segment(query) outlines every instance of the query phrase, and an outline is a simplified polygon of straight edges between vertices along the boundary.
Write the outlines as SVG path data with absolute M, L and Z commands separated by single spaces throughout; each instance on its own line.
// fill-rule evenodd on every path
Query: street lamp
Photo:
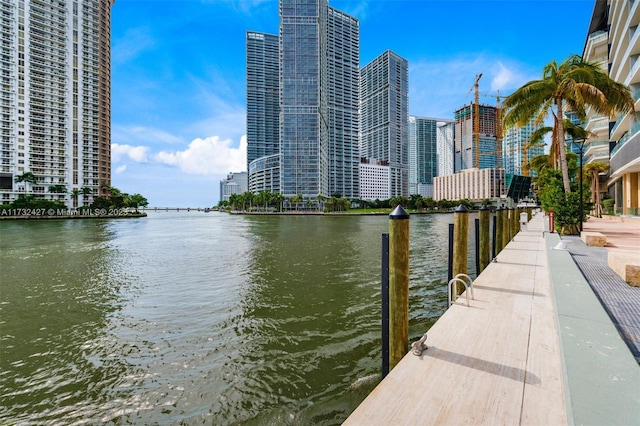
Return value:
M 579 160 L 579 231 L 582 232 L 583 230 L 583 148 L 587 138 L 575 138 L 572 140 L 572 144 L 576 144 L 579 148 L 579 153 L 580 155 Z

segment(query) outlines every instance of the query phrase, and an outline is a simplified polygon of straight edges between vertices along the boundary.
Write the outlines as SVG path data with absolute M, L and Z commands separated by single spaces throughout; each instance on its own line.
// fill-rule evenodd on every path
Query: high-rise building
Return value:
M 358 132 L 359 128 L 359 47 L 359 24 L 358 20 L 333 8 L 329 7 L 328 12 L 328 47 L 327 64 L 328 76 L 327 83 L 328 93 L 329 181 L 329 195 L 338 194 L 344 197 L 352 199 L 359 198 L 359 164 L 360 160 Z
M 0 142 L 0 202 L 7 203 L 24 194 L 65 202 L 70 207 L 91 202 L 94 196 L 104 195 L 111 183 L 110 139 L 110 29 L 112 0 L 58 0 L 54 2 L 41 0 L 0 1 L 3 51 L 0 61 L 2 73 L 2 112 L 0 116 L 2 135 Z M 35 183 L 22 180 L 29 173 L 35 176 Z M 72 199 L 70 193 L 77 193 L 82 190 L 86 195 Z
M 329 6 L 327 0 L 280 0 L 280 24 L 279 37 L 249 32 L 247 40 L 247 81 L 248 87 L 247 112 L 248 142 L 249 189 L 254 193 L 263 190 L 278 191 L 288 198 L 300 194 L 306 199 L 315 200 L 319 194 L 326 197 L 335 193 L 351 198 L 359 198 L 358 101 L 359 54 L 359 24 L 358 20 Z M 278 127 L 277 149 L 273 149 L 273 127 Z M 277 93 L 273 77 L 277 71 L 278 78 Z M 278 104 L 277 119 L 272 107 Z
M 409 194 L 418 194 L 422 196 L 433 196 L 433 178 L 439 175 L 439 151 L 446 150 L 446 145 L 453 146 L 453 132 L 446 132 L 448 124 L 450 130 L 454 129 L 452 120 L 410 116 L 408 125 L 409 143 Z M 453 148 L 451 148 L 451 160 L 453 156 Z
M 615 117 L 604 117 L 594 111 L 587 111 L 588 115 L 585 128 L 594 133 L 584 145 L 585 164 L 595 161 L 607 163 L 604 154 L 608 152 L 609 176 L 606 182 L 608 195 L 614 200 L 615 214 L 640 215 L 640 137 L 639 112 L 635 109 Z M 640 98 L 640 69 L 639 65 L 640 39 L 637 34 L 637 29 L 640 22 L 640 5 L 636 2 L 604 0 L 596 0 L 588 32 L 583 55 L 584 59 L 603 65 L 608 71 L 609 77 L 619 83 L 629 86 L 633 99 L 637 103 Z M 608 139 L 603 135 L 610 129 Z M 611 121 L 609 126 L 604 127 L 607 121 Z
M 442 176 L 449 175 L 454 173 L 454 146 L 455 124 L 454 120 L 444 120 L 438 121 L 437 128 L 437 145 L 438 167 L 438 176 Z
M 280 108 L 279 104 L 280 84 L 279 36 L 275 35 L 253 32 L 248 31 L 246 37 L 247 131 L 247 156 L 248 190 L 254 193 L 262 191 L 280 192 Z
M 498 126 L 497 119 L 497 111 L 496 107 L 485 105 L 478 105 L 479 115 L 477 118 L 478 128 L 477 136 L 474 127 L 474 121 L 475 121 L 473 105 L 466 105 L 455 112 L 455 139 L 454 162 L 454 171 L 457 172 L 471 168 L 476 168 L 481 169 L 498 167 L 499 154 L 498 156 L 497 133 Z M 480 142 L 475 142 L 478 136 Z
M 390 196 L 409 196 L 408 131 L 408 61 L 393 52 L 388 50 L 363 67 L 360 73 L 360 103 L 361 107 L 360 128 L 360 155 L 364 158 L 374 158 L 378 160 L 388 162 L 390 178 Z
M 246 118 L 247 124 L 247 171 L 251 162 L 259 158 L 279 153 L 279 37 L 275 35 L 252 32 L 246 32 L 246 78 L 247 114 Z
M 521 127 L 515 126 L 506 129 L 502 142 L 502 148 L 501 167 L 505 169 L 505 174 L 522 175 L 528 175 L 529 171 L 524 169 L 533 157 L 544 153 L 544 145 L 530 147 L 532 133 L 539 127 L 535 125 L 533 119 L 526 125 Z
M 228 201 L 230 196 L 233 194 L 242 194 L 248 191 L 248 175 L 246 171 L 242 172 L 230 172 L 225 179 L 220 180 L 220 190 L 219 201 Z
M 386 162 L 373 159 L 362 158 L 360 165 L 360 199 L 371 201 L 380 200 L 386 200 L 390 198 L 390 190 L 389 167 Z

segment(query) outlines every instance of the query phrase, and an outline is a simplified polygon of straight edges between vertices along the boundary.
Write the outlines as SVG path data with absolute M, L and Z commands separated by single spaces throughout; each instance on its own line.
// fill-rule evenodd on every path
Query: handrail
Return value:
M 471 298 L 475 300 L 473 293 L 473 281 L 467 274 L 459 273 L 453 278 L 449 281 L 448 286 L 448 301 L 449 307 L 454 303 L 456 303 L 458 296 L 457 294 L 453 295 L 452 288 L 453 290 L 453 284 L 459 282 L 463 284 L 465 288 L 465 294 L 466 298 L 467 306 L 470 306 L 469 301 L 469 293 L 471 293 Z

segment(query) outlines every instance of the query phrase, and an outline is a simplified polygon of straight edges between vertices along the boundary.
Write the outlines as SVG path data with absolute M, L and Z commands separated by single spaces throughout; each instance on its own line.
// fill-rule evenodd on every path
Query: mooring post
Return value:
M 479 253 L 480 251 L 479 260 L 479 271 L 482 272 L 490 262 L 490 242 L 489 238 L 490 220 L 490 213 L 488 208 L 483 205 L 479 210 Z
M 503 231 L 503 220 L 504 216 L 502 207 L 498 207 L 496 210 L 496 228 L 495 232 L 496 236 L 495 243 L 495 253 L 496 257 L 502 250 L 503 246 L 503 239 L 502 235 Z
M 409 222 L 410 216 L 399 204 L 389 216 L 389 238 L 390 242 L 389 255 L 389 370 L 393 369 L 408 351 L 408 302 L 409 280 Z
M 509 241 L 509 215 L 510 211 L 509 208 L 504 208 L 502 214 L 503 214 L 503 218 L 502 241 L 502 249 L 504 249 L 507 245 Z
M 522 209 L 516 208 L 514 208 L 511 222 L 512 232 L 511 240 L 513 240 L 519 231 L 520 230 L 519 223 L 519 216 Z
M 452 273 L 454 277 L 459 273 L 467 274 L 468 252 L 468 224 L 469 220 L 468 215 L 469 211 L 464 205 L 460 204 L 454 211 L 454 234 L 453 257 L 453 271 Z M 458 295 L 462 294 L 464 287 L 459 287 L 456 283 L 456 294 Z
M 496 256 L 496 244 L 497 238 L 496 240 L 497 226 L 497 214 L 492 216 L 492 236 L 491 255 L 491 259 L 494 259 Z
M 454 224 L 448 224 L 448 274 L 447 283 L 453 278 L 453 256 L 454 234 Z
M 480 264 L 480 227 L 479 218 L 474 218 L 474 235 L 475 259 L 476 277 L 481 273 Z
M 389 371 L 389 233 L 383 233 L 381 240 L 382 244 L 381 259 L 381 302 L 382 306 L 381 313 L 381 321 L 382 325 L 381 329 L 382 345 L 382 378 L 386 377 Z

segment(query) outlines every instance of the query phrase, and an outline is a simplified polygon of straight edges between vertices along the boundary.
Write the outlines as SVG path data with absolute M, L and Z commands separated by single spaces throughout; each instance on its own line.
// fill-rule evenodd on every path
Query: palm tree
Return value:
M 295 203 L 295 210 L 298 211 L 298 203 L 299 203 L 303 201 L 303 198 L 302 194 L 298 194 L 292 197 L 291 197 L 290 201 L 291 203 Z
M 53 185 L 49 186 L 48 191 L 50 193 L 58 193 L 58 194 L 67 192 L 67 189 L 65 185 L 56 184 L 58 185 Z
M 538 176 L 541 172 L 541 171 L 548 167 L 551 167 L 550 155 L 546 154 L 542 154 L 532 157 L 526 166 L 531 170 L 533 170 Z
M 81 190 L 77 188 L 73 188 L 75 189 L 72 189 L 70 196 L 73 200 L 73 207 L 76 208 L 78 207 L 78 198 L 81 193 Z
M 15 176 L 14 181 L 17 183 L 25 182 L 25 192 L 29 193 L 28 184 L 36 184 L 37 182 L 37 177 L 31 172 L 23 172 L 23 174 Z
M 528 82 L 504 100 L 505 114 L 503 119 L 505 128 L 515 125 L 523 126 L 533 118 L 536 124 L 541 125 L 550 112 L 553 116 L 553 122 L 552 153 L 558 151 L 564 191 L 571 192 L 566 153 L 564 148 L 565 138 L 563 111 L 568 110 L 574 111 L 580 120 L 586 118 L 586 108 L 590 105 L 594 112 L 611 116 L 619 111 L 625 113 L 633 109 L 634 103 L 628 87 L 613 80 L 597 65 L 585 61 L 578 55 L 573 55 L 559 65 L 554 60 L 543 68 L 542 79 Z
M 231 208 L 231 210 L 236 210 L 238 205 L 241 203 L 241 198 L 240 194 L 236 193 L 232 193 L 229 197 L 228 202 Z
M 594 215 L 597 217 L 601 217 L 602 211 L 600 200 L 599 185 L 599 181 L 600 173 L 608 172 L 609 168 L 609 164 L 601 162 L 593 162 L 586 165 L 584 169 L 586 175 L 591 177 L 591 191 L 592 197 L 594 204 Z
M 317 204 L 318 208 L 318 211 L 322 211 L 323 209 L 323 204 L 327 199 L 326 197 L 320 194 L 319 193 L 316 197 Z
M 273 193 L 272 202 L 273 202 L 275 206 L 277 206 L 279 212 L 282 212 L 283 203 L 285 199 L 285 197 L 280 193 Z
M 91 187 L 87 186 L 84 186 L 80 188 L 80 192 L 83 196 L 83 205 L 87 205 L 87 196 L 93 194 L 93 190 Z

